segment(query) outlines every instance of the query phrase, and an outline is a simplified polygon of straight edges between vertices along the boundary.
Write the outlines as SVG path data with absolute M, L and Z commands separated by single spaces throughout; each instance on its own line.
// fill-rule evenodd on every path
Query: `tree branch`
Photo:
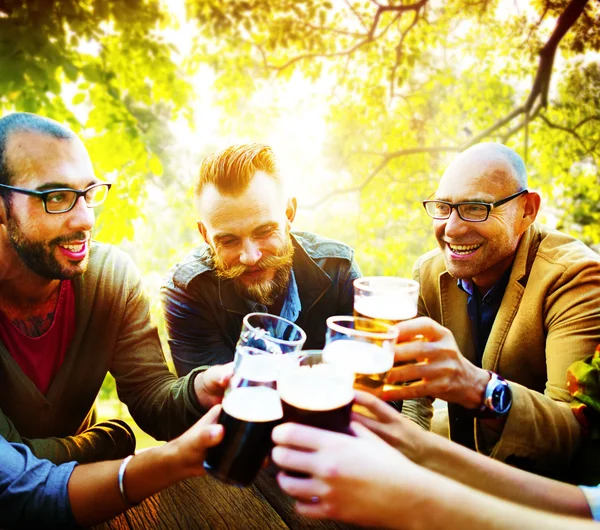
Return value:
M 589 0 L 571 0 L 557 21 L 556 26 L 552 34 L 540 52 L 540 61 L 535 79 L 529 97 L 523 106 L 528 115 L 537 98 L 540 97 L 543 106 L 547 107 L 547 99 L 554 59 L 558 45 L 566 33 L 575 23 L 583 11 Z

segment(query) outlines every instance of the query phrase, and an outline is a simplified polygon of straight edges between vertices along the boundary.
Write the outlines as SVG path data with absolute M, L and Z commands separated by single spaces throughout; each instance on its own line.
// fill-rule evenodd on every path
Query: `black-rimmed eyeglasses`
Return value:
M 86 202 L 87 206 L 91 208 L 100 206 L 106 199 L 112 184 L 106 183 L 98 183 L 90 186 L 83 190 L 77 190 L 69 188 L 59 188 L 40 191 L 27 189 L 1 184 L 0 187 L 11 191 L 28 195 L 40 198 L 43 202 L 46 213 L 55 214 L 65 213 L 73 209 L 78 199 L 83 196 Z
M 451 203 L 446 201 L 436 200 L 430 200 L 422 201 L 428 215 L 434 219 L 439 220 L 444 220 L 449 218 L 453 209 L 456 209 L 460 218 L 465 221 L 474 222 L 482 222 L 487 220 L 492 209 L 502 205 L 528 192 L 526 189 L 492 203 L 481 202 L 477 201 L 469 201 L 457 203 Z

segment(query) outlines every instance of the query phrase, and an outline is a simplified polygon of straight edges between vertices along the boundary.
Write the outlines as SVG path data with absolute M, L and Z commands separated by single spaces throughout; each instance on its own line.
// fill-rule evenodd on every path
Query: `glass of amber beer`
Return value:
M 418 311 L 419 283 L 413 280 L 399 277 L 376 276 L 359 278 L 354 281 L 354 315 L 366 318 L 373 322 L 382 322 L 392 325 L 416 317 Z M 415 381 L 408 381 L 403 383 L 399 382 L 394 384 L 401 387 Z M 400 366 L 404 364 L 410 364 L 410 362 L 398 362 L 393 366 Z M 423 340 L 423 337 L 419 335 L 412 340 Z
M 306 340 L 306 333 L 298 326 L 294 323 L 278 316 L 265 313 L 259 313 L 255 312 L 246 315 L 243 319 L 241 334 L 237 346 L 247 346 L 266 351 L 272 353 L 283 354 L 301 350 Z
M 393 345 L 398 335 L 397 329 L 386 323 L 365 318 L 345 316 L 334 316 L 327 319 L 327 325 L 326 344 L 322 355 L 325 362 L 344 369 L 349 369 L 355 374 L 354 387 L 358 389 L 367 391 L 380 397 L 389 372 L 393 368 L 394 358 Z
M 204 468 L 212 475 L 227 483 L 244 486 L 250 485 L 259 471 L 264 460 L 272 448 L 271 433 L 276 424 L 281 422 L 283 414 L 277 384 L 281 356 L 253 348 L 241 346 L 236 350 L 237 360 L 234 372 L 223 399 L 221 413 L 217 422 L 224 426 L 224 437 L 220 444 L 207 450 Z
M 354 316 L 371 319 L 391 325 L 414 318 L 417 314 L 419 291 L 419 283 L 413 280 L 399 277 L 376 276 L 359 278 L 354 281 Z

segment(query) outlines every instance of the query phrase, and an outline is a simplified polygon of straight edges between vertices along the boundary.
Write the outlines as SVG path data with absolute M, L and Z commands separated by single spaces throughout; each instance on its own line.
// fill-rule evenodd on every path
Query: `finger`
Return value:
M 439 340 L 448 334 L 448 330 L 430 318 L 426 317 L 417 318 L 401 322 L 396 325 L 399 334 L 396 340 L 399 342 L 410 341 L 418 335 L 422 335 L 426 340 L 433 341 Z
M 285 423 L 274 428 L 272 435 L 272 439 L 275 444 L 295 447 L 299 449 L 314 451 L 320 449 L 339 443 L 340 438 L 347 435 L 336 433 L 330 431 L 293 423 Z
M 394 347 L 394 363 L 425 362 L 431 358 L 435 358 L 440 355 L 439 350 L 441 349 L 438 342 L 419 341 L 397 343 Z
M 440 395 L 436 395 L 431 387 L 431 383 L 422 379 L 421 381 L 401 386 L 388 385 L 384 386 L 384 389 L 382 398 L 387 401 L 395 401 L 413 399 L 424 397 L 441 397 Z
M 381 438 L 371 431 L 364 425 L 358 422 L 351 422 L 351 427 L 357 438 L 360 438 L 380 443 L 382 442 Z
M 327 490 L 325 484 L 321 481 L 312 477 L 306 478 L 293 477 L 281 471 L 277 476 L 277 480 L 282 490 L 283 490 L 289 495 L 297 499 L 309 499 L 323 496 Z
M 447 369 L 447 362 L 441 362 L 427 363 L 421 362 L 417 363 L 405 364 L 401 366 L 395 366 L 389 373 L 385 382 L 389 384 L 411 382 L 422 380 L 432 380 L 444 374 L 441 373 Z
M 199 421 L 200 424 L 205 425 L 215 424 L 217 421 L 220 413 L 222 409 L 221 405 L 214 405 Z
M 380 399 L 367 392 L 356 390 L 355 393 L 355 403 L 364 407 L 381 422 L 388 422 L 393 421 L 401 414 L 391 406 Z M 360 413 L 353 413 L 353 419 L 355 418 L 355 414 L 358 416 Z
M 224 388 L 228 385 L 229 381 L 233 375 L 234 371 L 234 363 L 230 362 L 222 366 L 221 372 L 222 372 L 220 376 L 219 381 L 220 386 Z
M 313 452 L 307 452 L 286 447 L 278 446 L 273 448 L 271 455 L 272 460 L 281 468 L 285 470 L 302 472 L 311 475 L 313 475 L 318 468 L 317 458 L 317 454 Z
M 324 502 L 310 503 L 297 501 L 295 507 L 296 511 L 301 515 L 311 518 L 315 518 L 320 519 L 329 517 L 330 509 L 329 504 Z

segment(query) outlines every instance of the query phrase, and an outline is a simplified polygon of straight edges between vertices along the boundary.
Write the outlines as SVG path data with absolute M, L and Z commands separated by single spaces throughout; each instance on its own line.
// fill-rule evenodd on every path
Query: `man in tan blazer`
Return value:
M 571 398 L 566 385 L 566 371 L 570 364 L 592 354 L 600 338 L 600 256 L 574 238 L 534 223 L 540 207 L 540 195 L 527 189 L 527 177 L 523 161 L 514 151 L 500 144 L 482 142 L 459 155 L 446 170 L 432 199 L 424 202 L 427 213 L 431 216 L 439 248 L 424 255 L 415 264 L 414 275 L 421 285 L 419 314 L 425 317 L 402 323 L 395 362 L 406 361 L 410 363 L 394 369 L 389 379 L 398 383 L 419 380 L 388 392 L 384 399 L 440 398 L 448 401 L 448 425 L 451 438 L 464 445 L 527 469 L 560 475 L 581 440 L 580 426 L 568 406 Z M 411 340 L 420 334 L 427 340 Z

